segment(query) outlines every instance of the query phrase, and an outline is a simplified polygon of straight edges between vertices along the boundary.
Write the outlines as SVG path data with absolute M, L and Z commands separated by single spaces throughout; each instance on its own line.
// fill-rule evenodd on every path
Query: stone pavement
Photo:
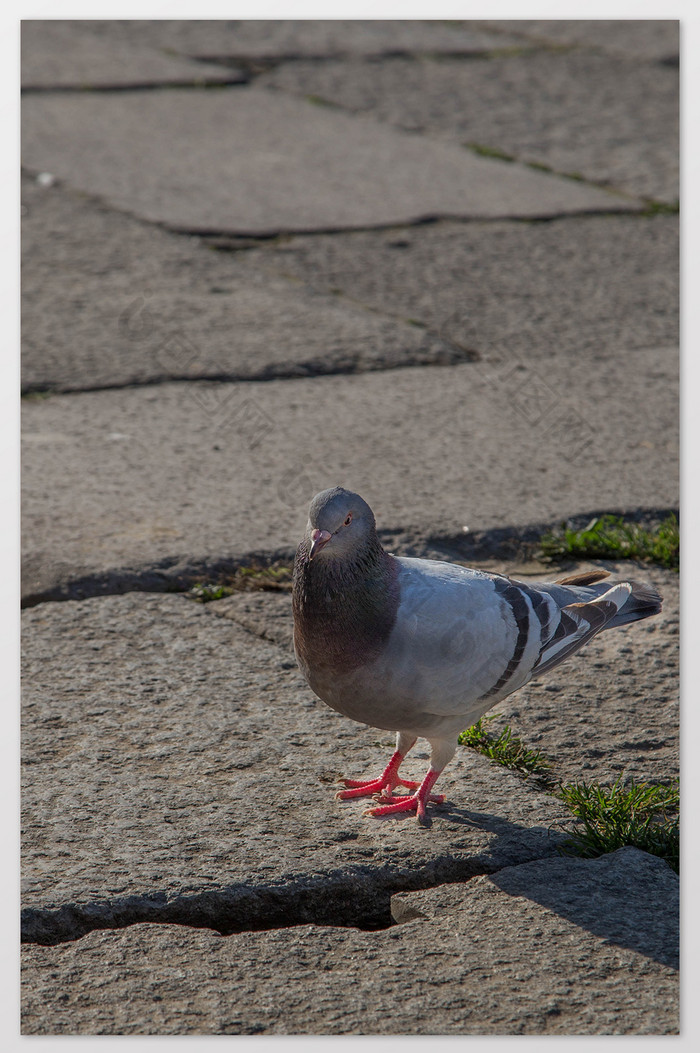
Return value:
M 391 750 L 391 735 L 349 723 L 317 702 L 298 674 L 291 649 L 288 591 L 245 591 L 201 606 L 187 592 L 196 582 L 226 580 L 238 568 L 292 558 L 313 492 L 339 482 L 365 495 L 392 550 L 546 577 L 527 544 L 544 526 L 610 509 L 656 518 L 678 505 L 678 24 L 674 22 L 103 22 L 23 23 L 23 941 L 24 1034 L 669 1034 L 678 1032 L 678 879 L 666 863 L 630 847 L 594 861 L 561 856 L 567 809 L 541 787 L 462 748 L 443 776 L 447 804 L 433 810 L 432 825 L 362 818 L 363 803 L 333 800 L 337 777 L 376 769 Z M 556 780 L 609 782 L 618 776 L 665 781 L 678 773 L 678 576 L 662 569 L 616 564 L 613 572 L 652 580 L 665 596 L 660 617 L 598 638 L 583 653 L 499 705 L 500 719 L 550 759 Z M 406 770 L 419 776 L 428 752 L 417 748 Z

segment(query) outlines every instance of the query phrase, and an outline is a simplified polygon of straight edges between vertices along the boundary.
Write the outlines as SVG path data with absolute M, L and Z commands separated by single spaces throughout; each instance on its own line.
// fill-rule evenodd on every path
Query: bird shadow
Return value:
M 603 940 L 606 944 L 631 950 L 675 970 L 679 969 L 679 884 L 677 876 L 664 861 L 632 847 L 627 847 L 594 859 L 586 859 L 565 854 L 560 851 L 568 836 L 552 828 L 521 825 L 495 815 L 458 807 L 447 802 L 430 806 L 425 827 L 429 828 L 437 821 L 496 835 L 481 851 L 469 859 L 471 875 L 458 874 L 459 868 L 443 882 L 452 884 L 482 874 L 502 892 L 515 898 L 527 899 Z M 393 816 L 376 817 L 380 821 L 415 819 L 415 813 L 398 813 Z
M 504 820 L 481 813 L 473 813 L 445 801 L 441 803 L 430 803 L 425 817 L 421 820 L 417 819 L 415 811 L 403 811 L 382 815 L 372 815 L 368 812 L 363 813 L 365 817 L 370 818 L 377 822 L 417 822 L 423 829 L 429 829 L 433 826 L 434 818 L 443 819 L 457 825 L 466 825 L 474 828 L 483 829 L 495 832 L 498 824 L 503 824 Z M 397 794 L 393 799 L 397 800 L 402 796 Z

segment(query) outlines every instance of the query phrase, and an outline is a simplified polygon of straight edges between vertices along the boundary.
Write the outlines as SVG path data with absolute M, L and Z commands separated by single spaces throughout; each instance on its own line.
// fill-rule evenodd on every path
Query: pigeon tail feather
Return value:
M 631 592 L 627 601 L 617 615 L 605 625 L 605 629 L 617 627 L 652 616 L 660 612 L 662 607 L 662 597 L 654 587 L 647 583 L 629 582 Z
M 579 649 L 601 631 L 647 617 L 658 612 L 661 606 L 661 598 L 652 586 L 629 582 L 620 582 L 609 588 L 593 600 L 569 603 L 561 608 L 559 626 L 553 637 L 543 649 L 533 671 L 535 677 L 549 671 Z

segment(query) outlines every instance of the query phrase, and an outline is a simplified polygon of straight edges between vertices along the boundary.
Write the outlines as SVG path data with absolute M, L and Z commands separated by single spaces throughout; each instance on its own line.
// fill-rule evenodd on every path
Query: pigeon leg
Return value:
M 419 784 L 401 778 L 398 774 L 398 770 L 405 756 L 415 743 L 416 738 L 399 733 L 397 737 L 397 747 L 383 773 L 377 778 L 370 780 L 363 780 L 345 779 L 341 780 L 347 789 L 338 791 L 335 799 L 348 799 L 364 796 L 371 796 L 378 793 L 385 793 L 387 798 L 391 800 L 393 789 L 399 785 L 405 786 L 410 789 L 415 789 Z
M 431 766 L 421 784 L 413 794 L 404 796 L 398 799 L 380 798 L 380 801 L 386 800 L 390 803 L 381 804 L 366 811 L 364 815 L 380 816 L 389 815 L 407 811 L 415 811 L 419 820 L 424 820 L 426 816 L 426 803 L 429 801 L 441 804 L 444 800 L 444 795 L 433 795 L 429 792 L 442 771 L 436 770 Z

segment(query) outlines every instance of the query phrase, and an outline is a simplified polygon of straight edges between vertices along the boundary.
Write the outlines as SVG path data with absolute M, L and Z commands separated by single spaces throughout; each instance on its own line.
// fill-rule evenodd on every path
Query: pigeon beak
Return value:
M 311 544 L 308 555 L 309 562 L 311 561 L 314 557 L 330 540 L 332 536 L 328 531 L 318 529 L 314 529 L 311 534 Z

